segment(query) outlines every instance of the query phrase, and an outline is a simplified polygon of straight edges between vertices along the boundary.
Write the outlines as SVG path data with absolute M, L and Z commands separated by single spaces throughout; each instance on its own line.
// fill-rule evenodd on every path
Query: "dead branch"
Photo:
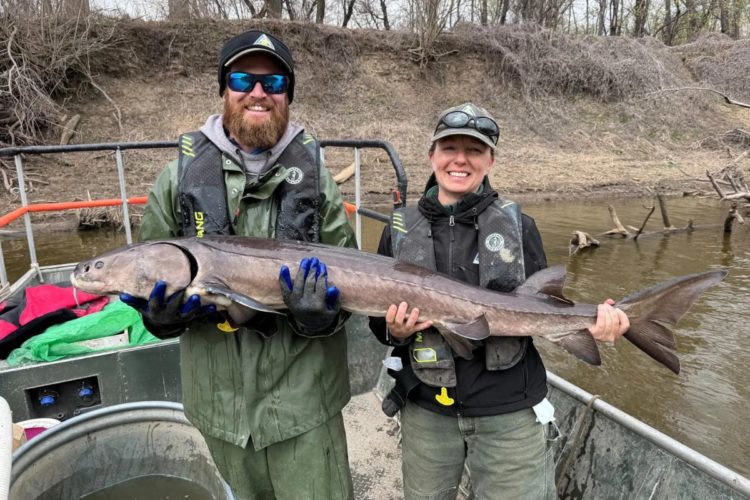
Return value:
M 723 199 L 725 195 L 719 186 L 714 177 L 709 170 L 706 170 L 706 175 L 717 193 L 718 193 L 720 199 Z
M 2 175 L 3 183 L 4 186 L 8 192 L 10 192 L 12 187 L 12 185 L 10 181 L 7 173 L 5 169 L 6 168 L 0 168 L 0 174 Z
M 640 235 L 642 234 L 645 227 L 648 221 L 655 210 L 655 206 L 650 206 L 652 207 L 646 207 L 650 209 L 647 215 L 633 237 L 634 240 L 637 240 Z M 675 229 L 673 228 L 664 228 L 667 229 Z
M 734 192 L 730 193 L 724 192 L 719 186 L 714 174 L 707 170 L 706 175 L 711 182 L 715 190 L 719 196 L 720 200 L 727 200 L 746 199 L 750 201 L 750 190 L 741 175 L 736 169 L 736 165 L 731 165 L 724 168 L 721 172 L 727 182 L 732 188 Z
M 675 229 L 673 225 L 671 224 L 668 213 L 665 200 L 662 193 L 657 194 L 657 198 L 659 205 L 663 223 L 664 228 L 669 229 Z M 653 212 L 653 206 L 652 209 Z
M 105 20 L 94 15 L 73 17 L 37 12 L 33 3 L 25 10 L 4 13 L 0 27 L 0 40 L 4 41 L 0 57 L 0 146 L 34 144 L 42 142 L 48 128 L 59 126 L 60 106 L 51 98 L 53 94 L 66 94 L 80 83 L 90 80 L 89 62 L 93 56 L 110 48 L 116 43 L 115 34 L 116 21 Z
M 67 122 L 63 128 L 63 133 L 61 134 L 60 145 L 67 145 L 70 141 L 80 120 L 80 115 L 76 114 Z
M 647 93 L 646 95 L 650 95 L 658 93 L 667 92 L 687 90 L 692 90 L 707 91 L 715 93 L 724 98 L 724 99 L 728 104 L 735 105 L 747 108 L 750 108 L 750 104 L 745 103 L 737 101 L 729 97 L 725 94 L 721 92 L 714 89 L 702 87 L 681 87 L 677 88 L 662 89 L 655 91 Z
M 118 106 L 100 86 L 95 82 L 90 74 L 87 74 L 88 79 L 90 84 L 96 89 L 111 103 L 115 110 L 113 114 L 116 120 L 118 127 L 119 132 L 122 133 L 122 121 L 121 112 Z
M 597 247 L 601 244 L 599 241 L 593 238 L 588 234 L 584 232 L 580 231 L 574 231 L 573 236 L 570 240 L 569 245 L 569 255 L 573 255 L 585 249 L 592 247 Z
M 355 171 L 355 164 L 353 161 L 351 164 L 343 169 L 333 177 L 334 181 L 338 184 L 341 184 L 345 182 L 354 175 Z
M 604 234 L 611 236 L 618 235 L 621 237 L 626 238 L 632 234 L 623 226 L 618 217 L 614 206 L 610 205 L 608 207 L 610 217 L 615 227 Z
M 732 203 L 731 207 L 724 222 L 724 233 L 731 233 L 733 225 L 735 221 L 740 224 L 744 224 L 744 219 L 738 209 L 737 202 Z

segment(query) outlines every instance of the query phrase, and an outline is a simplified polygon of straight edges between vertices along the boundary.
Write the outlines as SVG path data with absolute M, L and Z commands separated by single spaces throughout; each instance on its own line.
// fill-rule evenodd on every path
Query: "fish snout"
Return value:
M 71 281 L 73 285 L 77 287 L 83 283 L 94 280 L 99 271 L 104 268 L 104 261 L 94 258 L 86 261 L 81 262 L 76 266 L 71 275 Z

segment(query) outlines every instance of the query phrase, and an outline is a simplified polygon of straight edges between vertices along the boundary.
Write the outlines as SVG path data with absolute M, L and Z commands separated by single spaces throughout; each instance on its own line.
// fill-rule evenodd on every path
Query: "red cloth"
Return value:
M 40 285 L 25 289 L 26 299 L 26 305 L 20 316 L 19 323 L 23 325 L 36 318 L 63 308 L 72 309 L 78 317 L 103 309 L 107 302 L 108 298 L 91 294 L 78 290 L 74 297 L 74 287 L 61 287 L 54 285 Z M 89 302 L 93 302 L 88 308 L 81 308 L 81 306 Z
M 10 322 L 4 320 L 0 320 L 0 340 L 1 340 L 14 331 L 18 328 L 18 326 Z

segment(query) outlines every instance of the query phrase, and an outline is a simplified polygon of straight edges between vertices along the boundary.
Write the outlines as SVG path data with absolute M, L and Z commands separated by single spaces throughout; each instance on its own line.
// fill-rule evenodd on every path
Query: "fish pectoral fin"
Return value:
M 569 352 L 585 362 L 596 366 L 601 365 L 601 359 L 596 340 L 593 337 L 588 329 L 583 329 L 570 334 L 560 336 L 554 339 L 548 339 L 555 343 L 559 344 Z
M 224 296 L 235 302 L 253 310 L 261 312 L 283 315 L 283 313 L 263 304 L 250 297 L 233 291 L 221 285 L 209 284 L 204 286 L 205 291 L 211 294 Z
M 439 324 L 435 326 L 455 355 L 464 359 L 469 360 L 473 359 L 473 352 L 476 347 L 472 340 L 456 335 L 442 325 Z
M 566 298 L 563 293 L 566 275 L 566 270 L 565 266 L 558 265 L 541 270 L 535 273 L 514 291 L 515 295 L 530 296 L 537 298 L 541 295 L 553 298 L 566 304 L 573 305 L 573 301 Z
M 458 336 L 474 340 L 481 340 L 490 336 L 490 330 L 488 322 L 484 313 L 469 323 L 459 323 L 448 321 L 441 321 L 447 329 Z

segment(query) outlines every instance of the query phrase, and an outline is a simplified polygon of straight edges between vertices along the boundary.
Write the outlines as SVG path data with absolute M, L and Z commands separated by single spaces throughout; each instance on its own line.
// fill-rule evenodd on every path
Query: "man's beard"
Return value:
M 239 103 L 232 103 L 225 96 L 223 121 L 225 126 L 237 142 L 246 147 L 253 148 L 269 149 L 278 143 L 287 128 L 289 118 L 288 107 L 284 106 L 282 110 L 270 99 L 264 99 L 257 101 L 244 100 Z M 255 104 L 271 108 L 271 118 L 260 123 L 254 123 L 245 117 L 245 106 Z

